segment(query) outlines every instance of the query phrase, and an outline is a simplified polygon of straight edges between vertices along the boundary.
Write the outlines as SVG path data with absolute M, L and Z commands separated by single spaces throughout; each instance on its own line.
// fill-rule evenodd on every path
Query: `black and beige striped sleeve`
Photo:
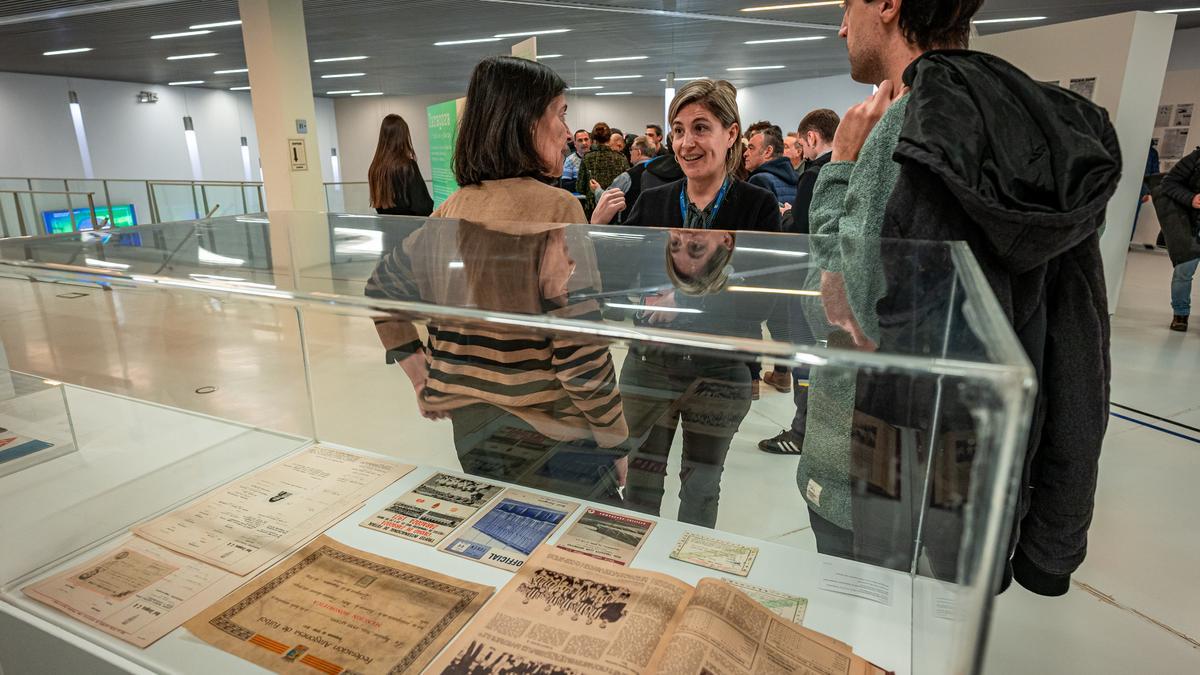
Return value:
M 397 246 L 382 258 L 366 285 L 365 295 L 370 298 L 409 301 L 421 301 L 420 291 L 413 272 L 411 259 L 401 246 Z M 405 319 L 398 311 L 374 317 L 374 325 L 385 350 L 386 363 L 391 364 L 421 350 L 420 335 L 412 322 Z
M 617 375 L 608 344 L 601 339 L 574 333 L 561 332 L 552 336 L 552 365 L 556 376 L 563 388 L 584 417 L 598 444 L 604 447 L 615 447 L 627 440 L 628 430 L 617 380 Z M 600 307 L 596 301 L 590 300 L 580 304 L 573 304 L 551 312 L 556 317 L 601 321 Z

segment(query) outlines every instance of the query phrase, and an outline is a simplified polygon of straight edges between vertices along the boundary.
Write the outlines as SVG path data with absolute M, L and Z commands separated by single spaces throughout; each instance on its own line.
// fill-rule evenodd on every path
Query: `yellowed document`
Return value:
M 585 512 L 559 539 L 556 545 L 561 548 L 620 565 L 629 565 L 643 545 L 654 526 L 653 521 L 588 507 Z
M 748 596 L 780 617 L 797 624 L 802 624 L 806 611 L 808 602 L 806 598 L 795 596 L 778 591 L 748 584 L 740 581 L 731 581 L 730 583 Z
M 219 488 L 184 507 L 133 529 L 136 534 L 173 550 L 241 575 L 248 574 L 329 527 L 332 523 L 358 507 L 367 499 L 411 471 L 415 467 L 317 445 Z
M 147 647 L 243 583 L 245 578 L 172 551 L 132 535 L 111 550 L 83 564 L 24 588 L 25 594 L 95 628 L 141 648 Z
M 679 540 L 670 555 L 673 559 L 744 577 L 748 575 L 758 552 L 758 548 L 739 544 L 687 531 Z
M 315 674 L 402 675 L 418 673 L 486 602 L 493 589 L 354 549 L 323 536 L 188 622 L 185 627 L 203 641 L 277 673 Z
M 691 587 L 664 574 L 634 570 L 544 545 L 535 551 L 519 572 L 437 660 L 428 668 L 430 674 L 471 675 L 478 673 L 560 673 L 574 675 L 630 675 L 646 672 L 663 636 L 668 634 L 691 593 Z
M 488 503 L 503 490 L 501 486 L 447 473 L 436 473 L 412 490 L 402 495 L 382 510 L 361 523 L 360 526 L 425 544 L 436 546 Z

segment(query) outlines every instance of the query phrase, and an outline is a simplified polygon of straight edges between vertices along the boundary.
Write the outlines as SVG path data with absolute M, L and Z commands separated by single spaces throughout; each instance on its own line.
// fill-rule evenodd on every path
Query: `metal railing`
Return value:
M 83 199 L 86 204 L 86 210 L 90 217 L 87 222 L 91 223 L 93 228 L 105 226 L 109 220 L 100 221 L 97 217 L 94 192 L 27 190 L 0 190 L 0 232 L 5 236 L 28 236 L 32 234 L 41 234 L 41 231 L 32 231 L 25 214 L 26 210 L 21 202 L 21 196 L 28 197 L 29 210 L 35 223 L 38 214 L 37 199 L 39 195 L 43 196 L 43 203 L 46 197 L 65 197 L 67 211 L 72 231 L 78 231 L 81 223 L 77 222 L 76 209 L 71 196 Z M 12 213 L 7 209 L 6 196 L 12 196 Z M 15 219 L 15 231 L 11 228 L 10 219 Z

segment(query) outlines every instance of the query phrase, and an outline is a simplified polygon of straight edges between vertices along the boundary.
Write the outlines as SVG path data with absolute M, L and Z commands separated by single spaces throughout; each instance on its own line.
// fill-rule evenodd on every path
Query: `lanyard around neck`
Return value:
M 711 218 L 709 220 L 709 224 L 714 223 L 731 181 L 728 176 L 723 182 L 719 191 L 712 204 Z M 682 185 L 680 197 L 680 206 L 682 223 L 686 228 L 687 218 L 687 206 L 688 202 L 687 193 L 687 179 L 685 178 Z M 708 229 L 706 224 L 705 229 Z

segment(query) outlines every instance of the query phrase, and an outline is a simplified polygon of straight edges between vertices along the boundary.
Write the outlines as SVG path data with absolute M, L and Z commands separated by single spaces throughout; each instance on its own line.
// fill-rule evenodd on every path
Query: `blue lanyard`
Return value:
M 726 178 L 723 182 L 721 187 L 713 203 L 712 213 L 709 223 L 714 223 L 730 183 L 730 179 Z M 686 195 L 687 181 L 685 177 L 681 188 L 680 203 L 682 225 L 686 228 L 687 218 L 687 199 Z

